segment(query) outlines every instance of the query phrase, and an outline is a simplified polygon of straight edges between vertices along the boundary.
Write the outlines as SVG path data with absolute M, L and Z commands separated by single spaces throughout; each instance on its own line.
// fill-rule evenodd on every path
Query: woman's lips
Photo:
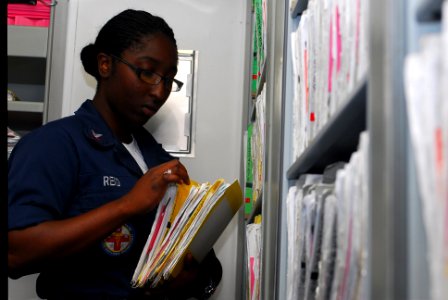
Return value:
M 144 105 L 146 106 L 143 106 L 142 110 L 144 114 L 150 117 L 156 113 L 157 111 L 157 109 L 149 106 Z

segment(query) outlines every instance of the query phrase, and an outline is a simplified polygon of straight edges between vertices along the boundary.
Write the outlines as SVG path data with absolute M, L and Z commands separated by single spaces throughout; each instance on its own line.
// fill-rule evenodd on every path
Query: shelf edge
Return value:
M 7 106 L 8 111 L 23 112 L 43 113 L 43 103 L 41 102 L 20 101 L 8 101 Z

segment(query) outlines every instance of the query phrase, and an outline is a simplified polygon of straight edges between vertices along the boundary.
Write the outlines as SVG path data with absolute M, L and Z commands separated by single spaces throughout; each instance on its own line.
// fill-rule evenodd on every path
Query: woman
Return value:
M 8 228 L 8 261 L 9 277 L 16 278 L 39 271 L 36 289 L 39 296 L 46 299 L 153 299 L 164 298 L 180 299 L 192 296 L 205 299 L 213 292 L 221 278 L 222 268 L 212 250 L 200 265 L 190 257 L 186 258 L 184 270 L 174 279 L 156 290 L 132 289 L 130 285 L 132 275 L 150 231 L 156 208 L 170 183 L 190 183 L 186 167 L 162 148 L 143 126 L 163 105 L 172 91 L 178 91 L 183 85 L 176 78 L 178 58 L 176 41 L 172 30 L 163 19 L 143 11 L 125 10 L 108 21 L 100 31 L 94 43 L 85 46 L 80 55 L 85 71 L 95 77 L 98 83 L 93 100 L 86 100 L 74 115 L 47 124 L 23 137 L 15 147 L 9 159 L 8 184 Z

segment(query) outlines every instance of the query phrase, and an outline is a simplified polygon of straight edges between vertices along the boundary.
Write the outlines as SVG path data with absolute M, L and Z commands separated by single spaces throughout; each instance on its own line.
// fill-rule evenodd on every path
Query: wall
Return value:
M 59 0 L 56 8 L 48 104 L 47 109 L 48 120 L 53 120 L 72 113 L 85 99 L 94 96 L 95 81 L 83 71 L 79 58 L 80 50 L 87 44 L 93 42 L 99 29 L 106 20 L 123 9 L 128 7 L 146 10 L 164 18 L 173 29 L 175 33 L 179 49 L 198 50 L 198 72 L 195 129 L 196 135 L 194 157 L 184 157 L 180 160 L 186 165 L 192 178 L 198 181 L 212 181 L 221 177 L 228 181 L 241 177 L 241 151 L 243 106 L 247 98 L 245 94 L 246 86 L 245 75 L 248 33 L 247 1 L 231 0 L 181 0 L 159 1 L 131 0 L 101 0 L 89 1 Z M 238 215 L 231 222 L 214 247 L 224 269 L 223 280 L 212 299 L 239 299 L 241 295 L 241 249 L 243 245 L 240 237 L 243 226 L 242 216 Z M 13 297 L 19 288 L 16 283 L 9 299 L 24 299 Z M 27 288 L 33 288 L 27 281 Z

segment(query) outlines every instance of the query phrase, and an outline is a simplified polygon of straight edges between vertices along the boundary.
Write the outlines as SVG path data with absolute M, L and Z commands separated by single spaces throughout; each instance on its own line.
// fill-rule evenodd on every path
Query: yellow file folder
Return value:
M 166 205 L 169 209 L 158 209 L 155 220 L 162 218 L 167 218 L 163 224 L 168 224 L 167 228 L 154 228 L 158 222 L 154 222 L 152 230 L 134 273 L 132 281 L 133 287 L 141 287 L 145 285 L 155 287 L 172 277 L 176 277 L 182 269 L 185 255 L 190 252 L 198 263 L 202 261 L 243 203 L 243 193 L 237 180 L 230 184 L 226 183 L 223 179 L 218 179 L 213 184 L 207 183 L 200 184 L 193 181 L 188 185 L 175 185 L 170 187 L 176 191 L 176 196 L 162 200 L 161 205 Z M 163 237 L 159 239 L 156 246 L 151 243 L 154 239 L 152 235 L 158 234 L 158 230 L 163 230 Z M 168 190 L 167 194 L 173 195 L 173 190 Z M 168 211 L 169 215 L 159 215 Z M 151 245 L 152 249 L 147 248 Z

